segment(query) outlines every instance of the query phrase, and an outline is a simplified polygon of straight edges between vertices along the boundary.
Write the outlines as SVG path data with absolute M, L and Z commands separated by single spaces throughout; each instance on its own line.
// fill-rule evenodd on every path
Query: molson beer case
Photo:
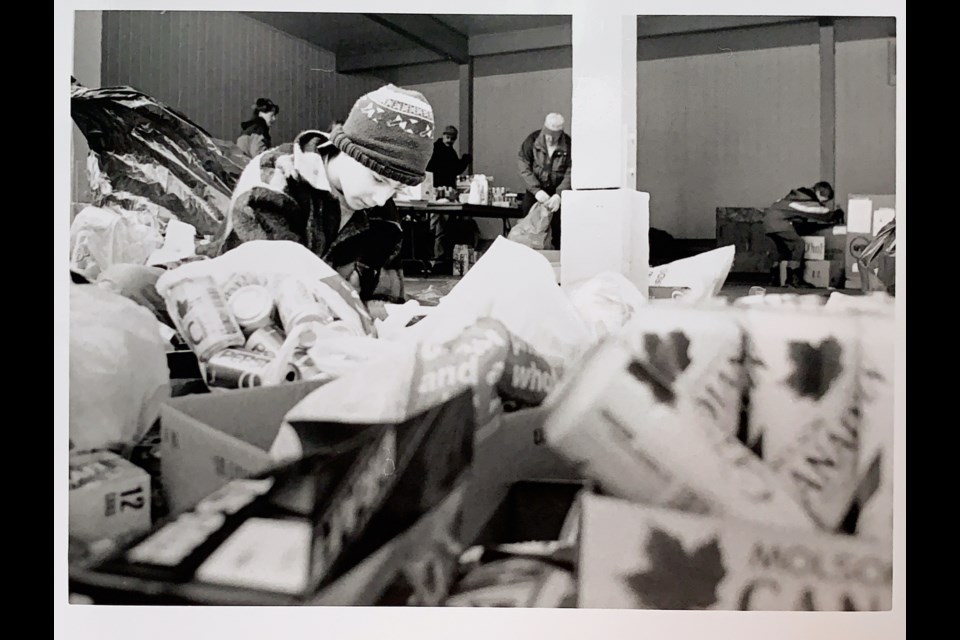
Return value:
M 744 310 L 748 340 L 749 409 L 748 441 L 762 456 L 819 526 L 828 530 L 836 530 L 849 510 L 859 480 L 858 463 L 863 425 L 864 393 L 861 359 L 860 330 L 854 314 L 833 312 L 824 308 L 789 309 L 765 308 L 761 306 Z
M 584 495 L 579 568 L 579 608 L 610 608 L 747 610 L 874 611 L 890 610 L 892 602 L 892 548 L 856 537 L 770 527 L 740 520 L 708 517 L 642 506 L 611 498 Z
M 608 493 L 629 500 L 703 513 L 726 514 L 767 523 L 807 530 L 815 528 L 809 516 L 787 491 L 770 468 L 732 434 L 726 434 L 709 421 L 696 402 L 716 402 L 716 398 L 691 394 L 659 369 L 647 365 L 626 342 L 611 338 L 587 356 L 575 374 L 566 378 L 556 392 L 557 401 L 543 428 L 548 446 L 578 465 L 586 476 L 596 480 Z M 718 379 L 703 386 L 725 384 Z M 717 369 L 714 377 L 719 378 L 723 370 Z
M 735 435 L 740 427 L 742 402 L 745 381 L 743 372 L 744 336 L 735 312 L 709 306 L 698 307 L 659 300 L 648 310 L 634 317 L 620 333 L 633 349 L 638 359 L 655 369 L 672 382 L 679 392 L 698 396 L 694 401 L 696 409 L 704 419 L 724 433 Z

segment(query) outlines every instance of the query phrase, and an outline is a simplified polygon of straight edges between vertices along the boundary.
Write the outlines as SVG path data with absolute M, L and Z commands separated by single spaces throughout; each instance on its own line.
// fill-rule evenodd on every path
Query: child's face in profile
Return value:
M 383 177 L 345 154 L 341 154 L 337 157 L 336 178 L 342 193 L 349 206 L 355 210 L 366 209 L 382 205 L 396 194 L 403 186 L 400 182 Z

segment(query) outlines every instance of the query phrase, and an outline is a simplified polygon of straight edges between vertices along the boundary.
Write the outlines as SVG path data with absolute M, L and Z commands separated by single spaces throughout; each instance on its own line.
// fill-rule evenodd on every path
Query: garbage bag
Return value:
M 508 239 L 537 250 L 552 249 L 552 245 L 549 241 L 551 220 L 553 215 L 542 203 L 536 203 L 531 208 L 528 214 L 509 231 Z
M 146 213 L 91 206 L 84 208 L 74 219 L 70 229 L 71 269 L 91 280 L 96 279 L 99 274 L 115 264 L 145 264 L 148 258 L 162 244 L 162 236 L 156 219 Z
M 160 404 L 170 396 L 169 374 L 163 342 L 158 331 L 158 322 L 148 310 L 119 295 L 95 285 L 70 283 L 70 341 L 69 430 L 71 447 L 80 450 L 108 448 L 124 450 L 134 445 L 158 419 Z
M 93 89 L 82 86 L 74 80 L 71 86 L 71 116 L 85 137 L 91 151 L 91 183 L 97 204 L 116 202 L 127 208 L 153 205 L 168 217 L 173 217 L 194 226 L 200 235 L 218 235 L 226 215 L 232 191 L 243 169 L 233 154 L 226 154 L 222 143 L 218 144 L 207 132 L 184 115 L 130 87 L 120 87 Z

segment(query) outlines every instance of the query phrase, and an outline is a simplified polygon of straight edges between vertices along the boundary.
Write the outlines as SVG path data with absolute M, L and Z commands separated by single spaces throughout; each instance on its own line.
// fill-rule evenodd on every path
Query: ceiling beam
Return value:
M 448 25 L 430 15 L 416 14 L 363 14 L 369 19 L 405 37 L 415 43 L 431 51 L 459 64 L 465 64 L 469 59 L 469 53 L 468 38 Z
M 381 51 L 369 53 L 348 55 L 336 55 L 336 68 L 338 73 L 354 73 L 372 70 L 445 61 L 446 57 L 426 49 L 418 48 L 389 51 Z
M 817 21 L 817 16 L 689 16 L 638 16 L 637 34 L 638 38 L 681 34 L 763 26 L 805 21 Z
M 817 20 L 812 16 L 639 16 L 637 30 L 638 38 L 662 36 L 774 25 Z M 469 52 L 471 56 L 483 56 L 571 46 L 572 26 L 562 25 L 557 26 L 496 33 L 474 35 L 469 38 Z
M 473 35 L 469 39 L 469 52 L 471 56 L 481 56 L 571 46 L 572 40 L 572 28 L 569 24 L 560 26 L 536 28 L 505 32 Z

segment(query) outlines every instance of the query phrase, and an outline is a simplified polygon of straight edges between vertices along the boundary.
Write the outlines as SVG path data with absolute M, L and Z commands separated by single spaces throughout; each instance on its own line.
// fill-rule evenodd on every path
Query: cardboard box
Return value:
M 409 564 L 417 562 L 422 554 L 431 550 L 435 542 L 446 543 L 450 532 L 455 530 L 463 500 L 465 484 L 461 483 L 435 508 L 421 518 L 405 532 L 397 536 L 308 600 L 295 602 L 289 596 L 262 592 L 258 594 L 258 605 L 288 605 L 298 604 L 336 606 L 373 606 L 386 589 Z M 84 567 L 71 568 L 71 581 L 97 603 L 122 602 L 126 604 L 179 604 L 201 602 L 208 605 L 237 605 L 236 590 L 209 584 L 186 584 L 178 586 L 176 596 L 163 595 L 164 585 L 151 580 L 100 572 Z
M 845 282 L 844 276 L 845 272 L 842 262 L 838 260 L 804 260 L 803 267 L 803 280 L 814 287 L 821 288 L 842 288 Z M 785 261 L 779 264 L 780 274 L 780 286 L 785 286 L 788 278 L 788 265 Z
M 862 285 L 859 266 L 856 261 L 865 247 L 875 236 L 880 227 L 895 216 L 896 200 L 895 195 L 873 195 L 851 194 L 848 199 L 847 216 L 847 235 L 844 254 L 844 260 L 846 287 L 860 289 Z
M 299 383 L 194 396 L 173 400 L 161 407 L 161 446 L 162 476 L 172 515 L 182 512 L 235 477 L 243 477 L 266 469 L 272 462 L 268 454 L 284 415 L 297 403 L 322 384 L 319 380 Z M 538 407 L 505 414 L 478 430 L 474 455 L 474 474 L 485 481 L 470 483 L 464 519 L 465 535 L 476 535 L 506 494 L 511 483 L 524 479 L 577 479 L 581 477 L 575 467 L 548 448 L 543 435 L 543 424 L 548 411 Z
M 849 508 L 857 483 L 857 451 L 863 402 L 857 395 L 862 387 L 860 361 L 860 329 L 852 316 L 834 313 L 823 308 L 797 309 L 758 306 L 747 309 L 743 316 L 752 364 L 749 369 L 753 384 L 750 391 L 747 440 L 779 477 L 782 483 L 823 529 L 833 529 L 839 525 Z
M 844 274 L 842 262 L 830 260 L 805 260 L 804 267 L 803 277 L 805 281 L 819 288 L 842 287 L 844 282 Z
M 858 261 L 863 251 L 874 238 L 873 233 L 847 233 L 846 246 L 844 257 L 844 267 L 846 288 L 854 288 L 859 289 L 861 285 L 860 267 Z
M 576 590 L 572 567 L 562 568 L 547 562 L 547 557 L 573 560 L 580 522 L 579 502 L 583 493 L 589 490 L 585 481 L 522 481 L 512 485 L 493 517 L 473 544 L 484 546 L 484 554 L 472 562 L 480 562 L 479 566 L 463 565 L 460 578 L 464 581 L 454 588 L 445 606 L 575 607 Z M 521 571 L 511 571 L 508 564 L 521 563 Z
M 699 379 L 699 389 L 686 388 L 675 379 L 683 339 L 679 336 L 661 351 L 665 360 L 675 359 L 670 368 L 657 368 L 639 359 L 635 349 L 622 339 L 606 341 L 584 357 L 575 374 L 564 379 L 555 391 L 556 407 L 545 421 L 544 430 L 549 446 L 582 465 L 585 473 L 598 482 L 606 493 L 638 502 L 694 511 L 734 515 L 747 519 L 799 529 L 811 529 L 815 526 L 806 512 L 788 493 L 781 480 L 734 436 L 717 428 L 703 404 L 723 402 L 730 388 L 739 385 L 739 374 L 720 367 L 705 367 L 711 374 Z
M 554 541 L 561 540 L 566 529 L 568 533 L 573 524 L 569 520 L 569 516 L 581 492 L 588 489 L 588 482 L 580 480 L 521 480 L 510 485 L 506 494 L 493 515 L 476 538 L 465 540 L 465 544 L 489 546 L 536 541 Z
M 548 412 L 543 406 L 506 414 L 478 431 L 474 449 L 473 480 L 467 488 L 463 515 L 462 536 L 464 540 L 471 541 L 476 540 L 510 490 L 513 484 L 521 480 L 577 480 L 583 477 L 575 466 L 547 447 L 543 431 L 543 426 Z
M 650 286 L 648 290 L 648 299 L 652 300 L 657 299 L 678 299 L 690 292 L 691 288 L 682 286 Z
M 457 562 L 459 515 L 475 429 L 466 412 L 472 411 L 472 397 L 467 391 L 400 424 L 371 426 L 343 446 L 278 467 L 259 479 L 235 480 L 221 491 L 205 498 L 194 510 L 160 524 L 148 537 L 104 559 L 74 579 L 104 602 L 274 605 L 319 603 L 345 605 L 372 605 L 388 587 L 412 583 L 419 598 L 429 591 L 436 601 L 421 604 L 440 604 L 447 591 L 438 594 L 428 576 L 422 577 L 425 566 L 438 561 L 450 568 L 445 582 L 450 585 Z M 371 571 L 368 562 L 374 555 L 378 570 Z M 342 567 L 353 567 L 341 575 Z
M 151 495 L 149 474 L 118 455 L 108 451 L 70 453 L 69 535 L 87 543 L 106 538 L 114 538 L 146 532 L 151 526 Z
M 585 608 L 634 608 L 657 609 L 872 611 L 890 610 L 892 602 L 892 547 L 888 544 L 877 544 L 850 536 L 790 530 L 730 519 L 719 519 L 648 507 L 590 494 L 583 496 L 579 567 L 579 606 Z
M 286 413 L 308 394 L 321 385 L 324 381 L 307 381 L 298 383 L 189 396 L 172 400 L 161 406 L 161 474 L 171 516 L 183 512 L 232 479 L 250 476 L 264 470 L 273 464 L 268 452 Z
M 402 573 L 412 575 L 444 554 L 436 547 L 451 542 L 451 536 L 468 543 L 479 538 L 481 531 L 496 533 L 503 541 L 504 521 L 493 517 L 500 510 L 518 479 L 578 479 L 577 471 L 546 448 L 542 434 L 544 409 L 536 408 L 509 414 L 477 432 L 474 450 L 474 468 L 466 474 L 456 490 L 439 505 L 410 528 L 383 546 L 309 600 L 306 604 L 373 606 Z M 174 421 L 176 430 L 200 438 L 207 454 L 184 459 L 181 450 L 175 450 L 181 465 L 191 461 L 209 468 L 211 453 L 235 461 L 238 451 L 250 456 L 249 448 L 265 459 L 265 452 L 243 439 L 201 422 L 224 405 L 218 399 L 230 395 L 240 407 L 228 411 L 235 417 L 244 408 L 264 414 L 266 404 L 281 418 L 286 407 L 296 402 L 295 396 L 310 393 L 308 388 L 295 393 L 295 384 L 263 389 L 215 394 L 204 397 L 207 402 L 176 402 L 178 416 Z M 149 598 L 150 603 L 159 603 L 148 581 L 123 578 L 123 585 L 113 577 L 82 570 L 74 576 L 85 584 L 85 591 L 96 596 L 99 589 L 105 601 L 116 597 L 117 591 L 129 592 L 130 599 Z M 235 603 L 236 594 L 215 585 L 186 585 L 178 596 L 215 605 Z M 566 594 L 564 576 L 557 575 L 546 581 L 538 596 L 538 603 Z M 505 530 L 521 536 L 532 527 L 549 527 L 556 523 L 556 519 L 547 518 L 533 523 L 528 519 L 521 522 L 515 521 Z M 266 596 L 260 604 L 291 604 L 280 595 Z M 260 441 L 269 441 L 275 428 L 261 428 Z M 565 488 L 580 488 L 580 483 L 561 483 Z M 250 420 L 241 420 L 250 430 Z M 559 491 L 568 500 L 570 492 Z M 522 513 L 522 506 L 512 511 Z
M 396 200 L 400 202 L 430 202 L 436 200 L 436 189 L 434 186 L 433 172 L 427 171 L 425 175 L 424 181 L 418 185 L 414 186 L 406 186 L 396 195 Z
M 823 236 L 816 235 L 814 236 L 802 236 L 805 245 L 804 256 L 804 260 L 824 260 L 826 249 L 826 238 Z
M 768 274 L 779 260 L 775 244 L 765 232 L 763 223 L 764 209 L 740 207 L 717 207 L 716 212 L 716 246 L 721 247 L 731 245 L 735 247 L 734 261 L 731 269 L 731 273 L 753 273 Z

